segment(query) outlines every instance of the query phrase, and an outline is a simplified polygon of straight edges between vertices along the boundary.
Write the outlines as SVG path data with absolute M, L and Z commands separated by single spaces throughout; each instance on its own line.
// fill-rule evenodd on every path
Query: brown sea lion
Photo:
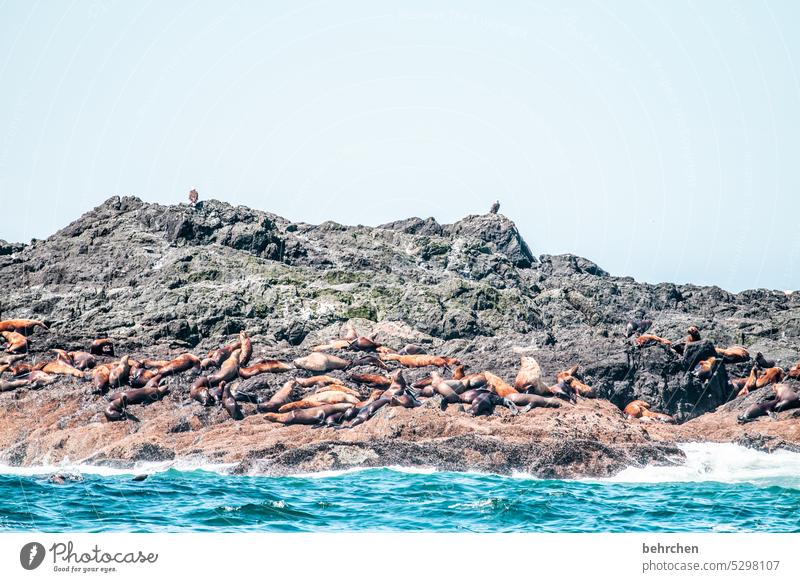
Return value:
M 113 340 L 109 338 L 99 338 L 92 342 L 89 349 L 89 353 L 93 355 L 98 355 L 115 357 Z
M 233 420 L 237 421 L 242 420 L 244 416 L 238 403 L 235 397 L 231 395 L 230 386 L 225 382 L 221 382 L 220 385 L 223 389 L 222 398 L 221 402 L 223 406 Z
M 593 387 L 588 385 L 571 375 L 561 377 L 563 378 L 557 382 L 562 383 L 567 385 L 575 391 L 580 396 L 586 398 L 596 398 L 598 395 L 596 391 Z
M 346 322 L 341 331 L 340 334 L 341 339 L 345 340 L 352 341 L 358 338 L 358 333 L 351 321 Z
M 211 394 L 209 390 L 210 386 L 207 377 L 203 376 L 199 376 L 194 382 L 190 388 L 190 398 L 198 402 L 205 407 L 210 406 L 216 403 L 216 399 Z
M 800 379 L 800 363 L 798 363 L 793 366 L 790 369 L 787 375 L 789 378 L 796 379 Z
M 360 408 L 352 419 L 349 425 L 337 427 L 338 428 L 353 428 L 367 421 L 379 410 L 383 407 L 390 404 L 392 398 L 383 397 L 379 397 L 367 405 Z M 347 413 L 352 411 L 345 411 L 344 418 L 350 420 Z
M 671 415 L 649 411 L 650 404 L 641 400 L 634 400 L 626 406 L 623 412 L 631 419 L 635 418 L 644 421 L 655 421 L 667 423 L 674 423 L 675 419 Z
M 402 349 L 397 352 L 400 355 L 423 355 L 427 353 L 424 347 L 414 344 L 406 344 Z
M 737 417 L 738 423 L 744 423 L 752 421 L 762 416 L 769 415 L 773 417 L 777 413 L 782 411 L 800 407 L 800 391 L 796 388 L 787 384 L 779 383 L 774 386 L 775 394 L 774 398 L 760 403 L 753 404 L 741 415 Z
M 414 355 L 384 354 L 380 357 L 387 361 L 398 361 L 402 366 L 410 368 L 418 368 L 431 366 L 448 368 L 451 366 L 456 366 L 460 365 L 460 361 L 454 358 L 435 356 L 424 354 Z
M 101 365 L 94 368 L 91 373 L 93 383 L 96 393 L 102 394 L 104 395 L 110 388 L 110 368 L 106 365 Z
M 687 333 L 686 343 L 689 343 L 699 341 L 702 339 L 698 327 L 693 325 L 688 328 Z
M 372 366 L 377 367 L 383 370 L 389 370 L 388 366 L 379 358 L 373 355 L 366 355 L 357 358 L 351 362 L 349 368 L 352 368 L 360 366 Z
M 353 340 L 351 342 L 348 346 L 348 349 L 356 351 L 366 351 L 373 352 L 377 350 L 381 345 L 373 340 L 371 337 L 360 336 Z
M 49 374 L 66 375 L 81 379 L 85 379 L 87 377 L 87 373 L 80 370 L 70 365 L 58 360 L 57 360 L 46 363 L 41 369 L 41 370 Z
M 342 350 L 347 349 L 351 342 L 351 340 L 339 339 L 334 339 L 336 340 L 331 340 L 326 343 L 317 345 L 311 347 L 311 352 L 316 352 L 330 350 Z
M 85 371 L 93 368 L 96 366 L 97 362 L 96 358 L 90 353 L 82 351 L 69 351 L 68 355 L 72 361 L 72 365 L 81 371 Z
M 324 375 L 316 375 L 311 377 L 303 378 L 297 378 L 296 383 L 302 387 L 309 387 L 317 385 L 333 384 L 337 384 L 342 382 L 340 379 L 332 376 Z
M 25 354 L 14 354 L 10 355 L 0 355 L 0 364 L 11 365 L 25 358 Z
M 179 356 L 158 368 L 156 374 L 163 377 L 166 377 L 184 372 L 195 368 L 199 369 L 201 362 L 199 358 L 190 353 L 186 353 Z
M 247 367 L 239 368 L 239 374 L 241 378 L 246 379 L 265 373 L 282 373 L 293 369 L 292 364 L 274 359 L 268 359 Z
M 641 348 L 648 347 L 658 344 L 670 347 L 673 344 L 669 340 L 655 335 L 649 334 L 644 334 L 636 338 L 635 343 L 636 346 Z
M 37 326 L 45 330 L 50 330 L 42 321 L 29 319 L 15 319 L 13 320 L 8 320 L 0 321 L 0 332 L 8 331 L 23 334 L 27 336 L 32 334 Z
M 753 366 L 748 377 L 746 378 L 744 383 L 740 390 L 737 394 L 737 398 L 749 394 L 749 392 L 756 389 L 756 385 L 758 378 L 758 366 Z
M 385 376 L 376 374 L 350 374 L 349 378 L 354 382 L 361 384 L 366 384 L 386 388 L 391 385 L 392 381 L 391 379 Z
M 214 350 L 210 351 L 207 357 L 201 361 L 201 365 L 204 369 L 209 367 L 218 368 L 227 360 L 228 360 L 233 352 L 240 349 L 241 345 L 241 341 L 237 341 Z
M 774 367 L 763 370 L 756 382 L 756 388 L 761 388 L 770 384 L 775 384 L 783 381 L 785 374 L 784 370 L 778 367 Z
M 141 367 L 151 369 L 158 369 L 167 365 L 170 363 L 170 360 L 159 359 L 155 359 L 147 358 L 140 361 L 137 361 L 132 358 L 129 358 L 129 361 L 132 367 Z
M 341 384 L 337 384 L 328 384 L 318 387 L 315 391 L 315 393 L 330 392 L 341 392 L 352 395 L 360 400 L 360 394 L 359 392 Z
M 442 396 L 441 409 L 444 410 L 448 404 L 456 404 L 461 402 L 459 394 L 465 391 L 466 387 L 458 380 L 453 380 L 445 381 L 437 372 L 431 373 L 431 387 L 435 394 Z
M 336 391 L 325 391 L 327 392 L 316 393 L 305 397 L 301 400 L 285 404 L 279 408 L 278 412 L 282 413 L 297 409 L 310 408 L 327 404 L 337 404 L 341 403 L 358 404 L 361 400 L 360 398 L 344 392 Z
M 520 368 L 514 382 L 514 387 L 517 392 L 527 391 L 532 387 L 534 391 L 546 389 L 546 385 L 542 379 L 542 373 L 539 365 L 535 358 L 528 356 L 521 356 Z
M 325 420 L 327 416 L 343 412 L 353 407 L 353 404 L 347 403 L 339 403 L 335 404 L 330 404 L 309 408 L 299 409 L 284 413 L 275 413 L 267 412 L 264 417 L 267 421 L 285 424 L 294 424 L 313 425 L 321 423 Z
M 125 394 L 122 394 L 119 398 L 110 402 L 104 410 L 104 415 L 108 422 L 112 422 L 126 420 L 128 417 L 126 409 L 128 403 Z
M 271 397 L 269 401 L 257 404 L 257 411 L 260 413 L 266 413 L 277 412 L 280 408 L 282 406 L 288 402 L 291 397 L 296 384 L 296 380 L 289 380 Z
M 720 359 L 716 357 L 711 357 L 698 363 L 693 370 L 692 373 L 699 381 L 708 381 L 712 376 Z
M 488 371 L 483 371 L 482 373 L 485 377 L 489 386 L 490 386 L 495 393 L 502 397 L 507 397 L 511 394 L 517 393 L 516 389 L 508 384 L 501 378 Z
M 57 381 L 57 376 L 51 375 L 39 370 L 34 369 L 28 376 L 28 380 L 30 388 L 37 389 L 53 383 Z
M 323 374 L 335 370 L 342 370 L 347 368 L 351 365 L 349 361 L 339 357 L 321 352 L 313 352 L 306 356 L 292 360 L 295 367 L 311 372 Z
M 506 407 L 515 415 L 519 413 L 517 406 L 509 399 L 501 397 L 494 393 L 486 391 L 483 391 L 474 398 L 469 406 L 464 410 L 469 414 L 476 416 L 493 414 L 495 407 L 499 405 Z
M 245 331 L 240 331 L 239 338 L 241 349 L 239 360 L 240 367 L 247 366 L 252 356 L 253 350 L 251 341 Z
M 8 344 L 6 348 L 6 353 L 15 354 L 27 353 L 29 350 L 29 345 L 26 336 L 13 331 L 2 331 L 0 334 Z
M 128 383 L 131 368 L 128 355 L 122 357 L 116 365 L 110 367 L 109 376 L 109 384 L 113 387 L 119 387 Z
M 144 367 L 132 367 L 128 377 L 128 384 L 132 387 L 137 388 L 146 386 L 157 374 L 155 370 L 143 368 Z
M 527 412 L 531 409 L 540 407 L 551 408 L 556 408 L 561 406 L 561 402 L 557 399 L 552 397 L 545 397 L 537 394 L 527 393 L 519 393 L 515 392 L 507 395 L 505 398 L 516 405 L 517 407 L 521 407 L 520 412 Z
M 208 375 L 208 380 L 211 386 L 215 386 L 223 382 L 229 382 L 235 379 L 239 376 L 239 357 L 240 351 L 237 349 L 232 351 L 228 358 L 222 363 L 218 372 Z
M 111 402 L 120 399 L 123 395 L 129 405 L 146 405 L 160 400 L 169 394 L 170 390 L 168 386 L 149 386 L 142 388 L 134 389 L 130 389 L 123 392 L 111 393 L 108 398 Z
M 30 382 L 27 380 L 13 380 L 7 381 L 0 379 L 0 392 L 4 392 L 14 390 L 21 387 L 27 386 Z
M 731 363 L 729 364 L 745 362 L 750 360 L 750 356 L 748 350 L 740 345 L 727 348 L 715 348 L 717 355 L 722 357 L 724 363 Z

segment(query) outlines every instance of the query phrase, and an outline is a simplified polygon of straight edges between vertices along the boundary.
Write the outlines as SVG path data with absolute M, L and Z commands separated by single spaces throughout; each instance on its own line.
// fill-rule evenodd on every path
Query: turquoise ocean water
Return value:
M 800 455 L 792 453 L 763 454 L 730 445 L 686 445 L 687 463 L 678 467 L 630 469 L 609 480 L 538 480 L 525 475 L 506 476 L 382 468 L 323 474 L 277 477 L 225 475 L 225 471 L 155 465 L 124 471 L 77 466 L 67 469 L 79 478 L 59 486 L 47 480 L 54 468 L 0 470 L 0 531 L 122 531 L 131 532 L 238 531 L 303 532 L 313 531 L 562 532 L 696 531 L 701 532 L 800 532 Z M 133 473 L 150 472 L 146 481 L 132 481 Z

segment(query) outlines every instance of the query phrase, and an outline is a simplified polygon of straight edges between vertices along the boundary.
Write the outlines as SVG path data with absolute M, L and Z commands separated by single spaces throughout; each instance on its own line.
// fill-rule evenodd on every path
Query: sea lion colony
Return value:
M 288 362 L 272 359 L 252 360 L 253 343 L 243 330 L 237 340 L 200 357 L 187 352 L 170 360 L 136 359 L 126 354 L 117 360 L 112 339 L 98 338 L 84 351 L 51 350 L 53 356 L 27 363 L 32 335 L 37 328 L 49 329 L 39 320 L 20 319 L 0 321 L 0 332 L 7 354 L 0 356 L 0 393 L 21 388 L 40 389 L 56 381 L 58 376 L 67 375 L 92 384 L 92 393 L 104 398 L 104 416 L 109 421 L 137 420 L 130 407 L 157 401 L 172 393 L 169 379 L 188 372 L 194 375 L 188 397 L 202 406 L 222 406 L 235 421 L 244 418 L 243 403 L 249 412 L 274 423 L 311 425 L 315 427 L 351 428 L 367 421 L 384 406 L 419 407 L 426 400 L 438 396 L 442 411 L 452 404 L 474 416 L 493 414 L 499 405 L 515 415 L 537 407 L 558 407 L 576 402 L 576 398 L 596 398 L 595 390 L 583 381 L 576 365 L 557 374 L 555 384 L 548 385 L 535 358 L 523 356 L 513 386 L 488 370 L 470 374 L 460 360 L 428 354 L 422 347 L 412 344 L 396 350 L 376 342 L 374 337 L 360 336 L 349 322 L 340 337 L 313 347 L 311 353 Z M 800 362 L 786 372 L 759 352 L 754 358 L 749 377 L 730 380 L 731 396 L 742 397 L 754 389 L 769 385 L 774 387 L 774 398 L 752 406 L 738 418 L 742 423 L 800 406 L 800 390 L 782 381 L 786 378 L 800 379 Z M 659 345 L 682 355 L 692 343 L 702 341 L 698 327 L 690 326 L 686 339 L 676 342 L 646 333 L 652 324 L 651 320 L 631 320 L 626 327 L 626 334 L 639 350 Z M 716 348 L 715 355 L 698 362 L 691 371 L 700 381 L 710 381 L 724 363 L 750 362 L 751 357 L 743 346 Z M 628 418 L 646 422 L 675 422 L 671 416 L 650 410 L 649 403 L 636 399 L 623 409 Z M 268 388 L 267 375 L 295 371 L 299 374 L 291 378 L 267 400 L 240 388 L 243 381 L 250 381 L 250 388 Z M 403 372 L 413 369 L 433 369 L 427 375 L 411 383 Z M 329 351 L 355 352 L 355 357 L 343 358 Z M 347 374 L 346 379 L 329 375 L 335 369 Z

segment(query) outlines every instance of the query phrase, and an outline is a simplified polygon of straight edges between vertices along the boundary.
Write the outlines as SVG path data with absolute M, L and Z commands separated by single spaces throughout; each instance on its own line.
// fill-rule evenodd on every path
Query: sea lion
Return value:
M 517 393 L 516 389 L 508 384 L 501 378 L 488 371 L 483 371 L 482 373 L 485 377 L 489 386 L 490 386 L 495 393 L 502 397 L 507 397 L 511 394 Z
M 339 339 L 335 339 L 327 342 L 327 343 L 316 345 L 311 347 L 311 352 L 316 352 L 330 350 L 343 350 L 348 348 L 351 343 L 351 340 Z
M 571 375 L 561 377 L 561 380 L 558 380 L 558 384 L 565 384 L 571 388 L 578 395 L 585 398 L 596 398 L 598 395 L 594 387 L 588 385 Z
M 292 360 L 295 367 L 311 372 L 323 374 L 335 370 L 343 370 L 351 366 L 349 361 L 339 357 L 321 352 L 312 352 L 312 354 Z
M 126 410 L 127 404 L 127 400 L 125 394 L 121 394 L 120 397 L 110 402 L 104 410 L 104 415 L 108 422 L 121 421 L 127 419 L 128 417 Z
M 382 354 L 381 359 L 388 361 L 398 361 L 402 366 L 410 368 L 418 368 L 431 366 L 448 368 L 451 366 L 458 366 L 461 362 L 456 359 L 447 357 L 435 356 L 425 354 L 411 355 L 389 354 Z
M 240 367 L 246 366 L 249 362 L 253 352 L 252 343 L 245 331 L 240 331 L 239 338 L 241 349 L 239 360 Z
M 131 367 L 128 355 L 122 357 L 116 365 L 110 368 L 109 375 L 109 384 L 114 387 L 118 387 L 128 383 L 129 376 Z
M 13 331 L 2 331 L 0 334 L 8 344 L 5 351 L 10 354 L 16 354 L 27 353 L 29 350 L 29 345 L 26 336 Z
M 354 405 L 360 403 L 360 398 L 344 392 L 336 391 L 327 391 L 307 396 L 301 400 L 287 403 L 279 408 L 278 412 L 283 413 L 298 409 L 311 408 L 327 404 L 333 404 L 348 403 Z
M 350 422 L 350 424 L 346 426 L 343 425 L 336 428 L 353 428 L 367 421 L 381 408 L 391 403 L 391 398 L 379 397 L 367 405 L 360 408 L 355 416 Z M 344 418 L 348 417 L 346 412 Z
M 360 394 L 359 392 L 341 384 L 327 384 L 322 386 L 321 386 L 315 390 L 315 393 L 329 392 L 331 391 L 338 392 L 342 392 L 353 396 L 360 399 Z
M 294 424 L 313 425 L 321 423 L 325 420 L 327 416 L 343 412 L 354 406 L 349 403 L 337 403 L 324 405 L 311 408 L 299 409 L 284 413 L 273 413 L 269 412 L 263 415 L 267 421 L 285 424 Z
M 168 365 L 170 362 L 170 360 L 159 359 L 155 359 L 147 358 L 141 361 L 137 361 L 132 358 L 129 358 L 129 361 L 132 367 L 155 369 L 158 369 Z
M 67 354 L 72 361 L 72 365 L 79 370 L 84 371 L 89 370 L 95 367 L 97 363 L 96 358 L 90 353 L 83 351 L 71 351 Z
M 358 351 L 364 351 L 373 352 L 377 350 L 381 345 L 373 340 L 371 337 L 360 336 L 353 340 L 352 340 L 348 347 L 349 350 Z
M 290 363 L 272 359 L 265 360 L 247 367 L 243 367 L 239 369 L 239 374 L 241 378 L 248 379 L 260 374 L 267 373 L 281 373 L 293 369 L 293 367 Z
M 397 352 L 400 355 L 423 355 L 427 354 L 427 353 L 424 347 L 414 344 L 406 344 L 402 349 Z
M 465 409 L 466 413 L 476 416 L 493 414 L 495 407 L 499 405 L 507 407 L 513 415 L 520 413 L 515 403 L 507 398 L 503 398 L 492 392 L 483 391 L 473 399 L 470 406 Z
M 302 387 L 309 387 L 317 385 L 333 384 L 337 384 L 342 382 L 340 379 L 332 376 L 324 375 L 316 375 L 311 377 L 303 378 L 297 378 L 296 383 Z
M 138 388 L 143 387 L 150 383 L 157 374 L 155 370 L 132 366 L 128 378 L 128 384 L 132 387 Z
M 111 402 L 117 400 L 124 396 L 128 405 L 146 405 L 160 400 L 169 394 L 170 390 L 168 386 L 162 386 L 149 386 L 142 388 L 134 389 L 130 389 L 123 392 L 111 393 L 108 398 Z
M 392 381 L 389 377 L 376 374 L 350 374 L 349 378 L 354 382 L 361 384 L 366 384 L 386 388 L 391 385 Z
M 27 336 L 32 334 L 37 326 L 45 330 L 50 330 L 42 321 L 29 319 L 15 319 L 13 320 L 8 320 L 0 321 L 0 332 L 8 331 L 23 334 Z
M 237 421 L 242 420 L 244 416 L 238 403 L 235 397 L 231 395 L 230 387 L 226 382 L 222 381 L 220 385 L 223 389 L 222 398 L 221 403 L 232 419 Z
M 653 346 L 653 345 L 660 344 L 668 347 L 672 347 L 672 342 L 664 338 L 655 335 L 649 334 L 643 334 L 636 338 L 635 343 L 636 347 L 643 348 Z
M 489 214 L 495 215 L 499 212 L 500 206 L 500 205 L 499 201 L 495 201 L 490 207 L 489 212 Z
M 515 392 L 507 395 L 505 398 L 516 405 L 518 407 L 522 406 L 523 408 L 519 412 L 528 412 L 530 409 L 538 407 L 553 408 L 557 408 L 561 406 L 561 402 L 557 399 L 552 397 L 547 397 L 536 394 L 528 393 L 519 393 Z
M 269 401 L 257 404 L 257 412 L 262 413 L 272 413 L 277 412 L 280 408 L 282 406 L 288 402 L 296 385 L 296 380 L 289 380 L 271 397 Z
M 350 363 L 349 368 L 352 368 L 360 366 L 374 366 L 379 368 L 383 370 L 389 370 L 388 366 L 380 359 L 373 355 L 365 355 L 367 356 L 362 356 L 354 360 Z
M 91 373 L 93 384 L 95 388 L 95 392 L 104 395 L 110 388 L 110 368 L 106 365 L 101 365 L 94 368 Z
M 109 338 L 94 339 L 89 348 L 89 353 L 93 355 L 98 355 L 115 357 L 113 340 Z
M 25 354 L 13 354 L 9 355 L 0 355 L 0 364 L 11 365 L 25 358 Z
M 722 357 L 724 363 L 730 363 L 730 364 L 746 362 L 750 360 L 750 356 L 748 350 L 740 345 L 727 348 L 715 348 L 717 355 Z
M 777 367 L 773 367 L 765 370 L 759 376 L 756 382 L 756 388 L 761 388 L 770 384 L 776 384 L 784 380 L 785 374 L 784 369 Z
M 693 325 L 688 328 L 687 333 L 686 343 L 690 343 L 702 340 L 698 327 Z
M 210 406 L 216 403 L 216 400 L 212 396 L 209 390 L 210 386 L 207 377 L 203 376 L 199 376 L 195 381 L 190 388 L 190 398 L 198 402 L 205 407 Z
M 520 367 L 514 383 L 514 387 L 517 392 L 528 391 L 529 388 L 544 389 L 546 386 L 542 379 L 541 369 L 535 358 L 528 356 L 521 356 Z
M 627 405 L 623 411 L 628 418 L 632 419 L 636 418 L 642 421 L 655 421 L 667 423 L 675 423 L 675 419 L 671 415 L 649 411 L 650 404 L 641 400 L 634 400 Z
M 632 319 L 627 322 L 625 336 L 629 338 L 636 334 L 642 334 L 648 330 L 652 326 L 653 322 L 652 320 L 644 319 Z
M 80 379 L 84 379 L 87 377 L 87 373 L 77 369 L 70 365 L 58 360 L 48 362 L 40 369 L 48 374 L 67 375 Z
M 28 376 L 29 387 L 33 389 L 41 388 L 57 381 L 57 377 L 42 371 L 34 369 Z
M 342 340 L 352 341 L 358 338 L 358 334 L 355 327 L 351 321 L 347 321 L 340 332 L 340 336 Z
M 751 405 L 743 414 L 737 417 L 738 423 L 744 423 L 752 421 L 762 416 L 769 415 L 773 417 L 777 413 L 786 410 L 800 407 L 800 392 L 792 386 L 783 383 L 779 383 L 774 386 L 775 394 L 774 398 L 763 402 Z
M 443 380 L 439 374 L 435 372 L 431 375 L 431 386 L 435 394 L 442 396 L 441 407 L 442 410 L 446 409 L 448 404 L 455 404 L 462 402 L 458 393 L 466 391 L 466 387 L 458 380 L 451 380 L 447 381 Z
M 201 361 L 201 365 L 204 369 L 209 367 L 218 368 L 227 360 L 228 360 L 235 350 L 239 350 L 241 347 L 241 341 L 237 341 L 214 350 L 210 351 L 207 357 Z
M 692 371 L 692 374 L 699 380 L 704 382 L 711 378 L 715 370 L 720 359 L 716 357 L 711 357 L 698 363 Z
M 162 377 L 166 377 L 184 372 L 195 368 L 199 369 L 201 362 L 199 358 L 189 353 L 185 353 L 168 362 L 157 369 L 156 374 Z
M 4 392 L 14 390 L 21 387 L 27 386 L 30 382 L 27 380 L 13 380 L 7 381 L 0 379 L 0 392 Z
M 767 359 L 759 350 L 755 357 L 755 362 L 758 367 L 764 369 L 769 368 L 776 367 L 776 361 L 773 359 Z M 790 372 L 790 378 L 791 376 L 791 370 Z
M 754 365 L 751 369 L 749 376 L 745 379 L 744 383 L 737 394 L 737 398 L 749 394 L 749 392 L 756 389 L 756 385 L 758 378 L 758 367 Z
M 223 382 L 228 382 L 233 380 L 239 376 L 239 357 L 240 351 L 237 349 L 232 351 L 228 358 L 222 363 L 218 372 L 208 375 L 208 380 L 211 386 L 215 386 Z

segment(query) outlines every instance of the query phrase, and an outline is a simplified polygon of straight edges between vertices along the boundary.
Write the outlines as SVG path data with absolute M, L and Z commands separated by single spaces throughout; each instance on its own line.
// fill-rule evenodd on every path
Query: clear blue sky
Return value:
M 271 211 L 295 220 L 373 225 L 417 214 L 448 222 L 486 209 L 497 197 L 537 254 L 571 252 L 591 258 L 610 272 L 643 280 L 714 284 L 733 290 L 756 287 L 800 290 L 800 77 L 800 7 L 793 1 L 521 2 L 195 2 L 0 1 L 0 238 L 17 241 L 45 237 L 113 194 L 130 194 L 161 203 L 182 202 L 193 185 L 202 195 Z

